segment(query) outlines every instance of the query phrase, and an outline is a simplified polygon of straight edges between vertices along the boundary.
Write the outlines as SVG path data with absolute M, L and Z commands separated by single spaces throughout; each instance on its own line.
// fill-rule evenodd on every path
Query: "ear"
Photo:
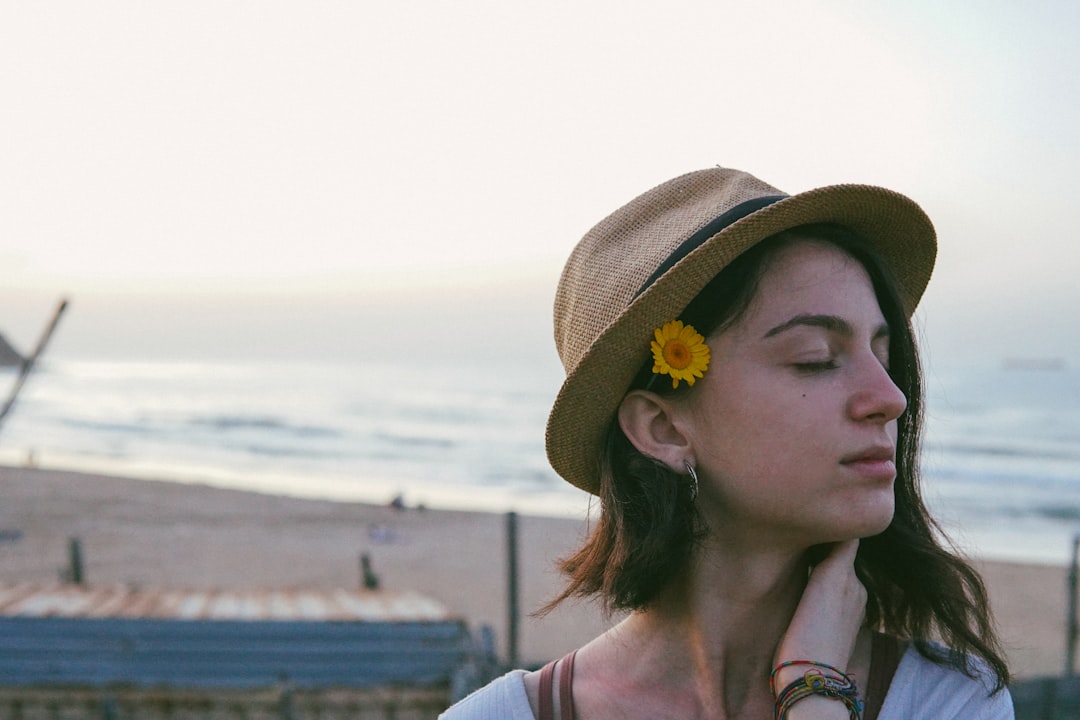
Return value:
M 682 473 L 685 462 L 692 462 L 690 442 L 677 421 L 677 409 L 670 401 L 654 393 L 643 390 L 633 390 L 623 398 L 618 411 L 618 421 L 623 432 L 636 449 L 646 456 L 663 463 L 675 472 Z

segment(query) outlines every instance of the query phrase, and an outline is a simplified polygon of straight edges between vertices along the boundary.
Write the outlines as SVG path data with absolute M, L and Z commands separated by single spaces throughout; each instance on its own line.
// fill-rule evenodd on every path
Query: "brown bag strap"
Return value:
M 577 650 L 565 655 L 561 660 L 563 664 L 560 673 L 559 702 L 560 708 L 560 720 L 573 720 L 572 686 L 573 668 Z M 553 683 L 555 666 L 560 661 L 556 660 L 548 663 L 541 669 L 539 693 L 539 720 L 554 720 L 554 698 Z
M 882 633 L 875 633 L 872 640 L 871 661 L 865 696 L 863 720 L 876 720 L 882 707 L 893 677 L 906 649 L 906 642 Z
M 562 670 L 560 674 L 560 720 L 574 720 L 574 716 L 572 690 L 573 668 L 577 650 L 575 650 L 564 657 Z
M 552 697 L 552 691 L 554 670 L 557 660 L 553 660 L 547 664 L 541 669 L 539 693 L 539 716 L 537 720 L 554 720 Z

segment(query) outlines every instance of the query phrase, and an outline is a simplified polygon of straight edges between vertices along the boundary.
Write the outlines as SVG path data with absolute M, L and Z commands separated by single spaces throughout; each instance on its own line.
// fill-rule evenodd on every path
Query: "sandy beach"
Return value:
M 66 569 L 69 537 L 78 537 L 83 548 L 86 582 L 97 585 L 118 583 L 142 587 L 221 588 L 356 587 L 361 583 L 360 558 L 366 553 L 383 589 L 417 591 L 441 602 L 476 629 L 485 624 L 494 628 L 499 655 L 505 655 L 507 638 L 506 517 L 500 514 L 415 509 L 281 497 L 188 484 L 128 479 L 45 470 L 0 467 L 0 581 L 56 581 Z M 1060 674 L 1064 665 L 1067 574 L 1065 567 L 985 561 L 978 563 L 984 574 L 1014 672 L 1019 677 Z M 565 605 L 541 620 L 528 615 L 557 593 L 561 583 L 553 562 L 576 546 L 586 530 L 583 523 L 572 520 L 520 515 L 518 530 L 522 619 L 519 642 L 521 663 L 535 665 L 581 644 L 607 626 L 599 612 L 590 604 Z

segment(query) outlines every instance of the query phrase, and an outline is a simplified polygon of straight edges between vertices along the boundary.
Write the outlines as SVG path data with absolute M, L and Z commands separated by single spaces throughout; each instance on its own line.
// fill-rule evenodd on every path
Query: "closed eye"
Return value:
M 815 373 L 835 369 L 839 366 L 833 359 L 819 361 L 795 363 L 793 365 L 797 370 L 803 373 Z

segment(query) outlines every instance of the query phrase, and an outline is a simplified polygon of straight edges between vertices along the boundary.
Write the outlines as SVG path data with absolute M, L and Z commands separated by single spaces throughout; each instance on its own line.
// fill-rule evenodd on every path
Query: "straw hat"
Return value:
M 546 441 L 547 455 L 554 469 L 570 483 L 593 494 L 599 490 L 599 467 L 606 431 L 637 372 L 649 357 L 653 330 L 676 318 L 717 273 L 753 244 L 789 228 L 812 223 L 833 223 L 847 227 L 874 247 L 895 275 L 907 315 L 912 314 L 931 276 L 936 253 L 936 236 L 930 220 L 914 201 L 887 189 L 863 185 L 835 185 L 789 196 L 746 173 L 731 169 L 713 168 L 683 175 L 646 192 L 599 223 L 578 243 L 566 264 L 557 290 L 554 312 L 556 345 L 567 374 L 549 416 Z

